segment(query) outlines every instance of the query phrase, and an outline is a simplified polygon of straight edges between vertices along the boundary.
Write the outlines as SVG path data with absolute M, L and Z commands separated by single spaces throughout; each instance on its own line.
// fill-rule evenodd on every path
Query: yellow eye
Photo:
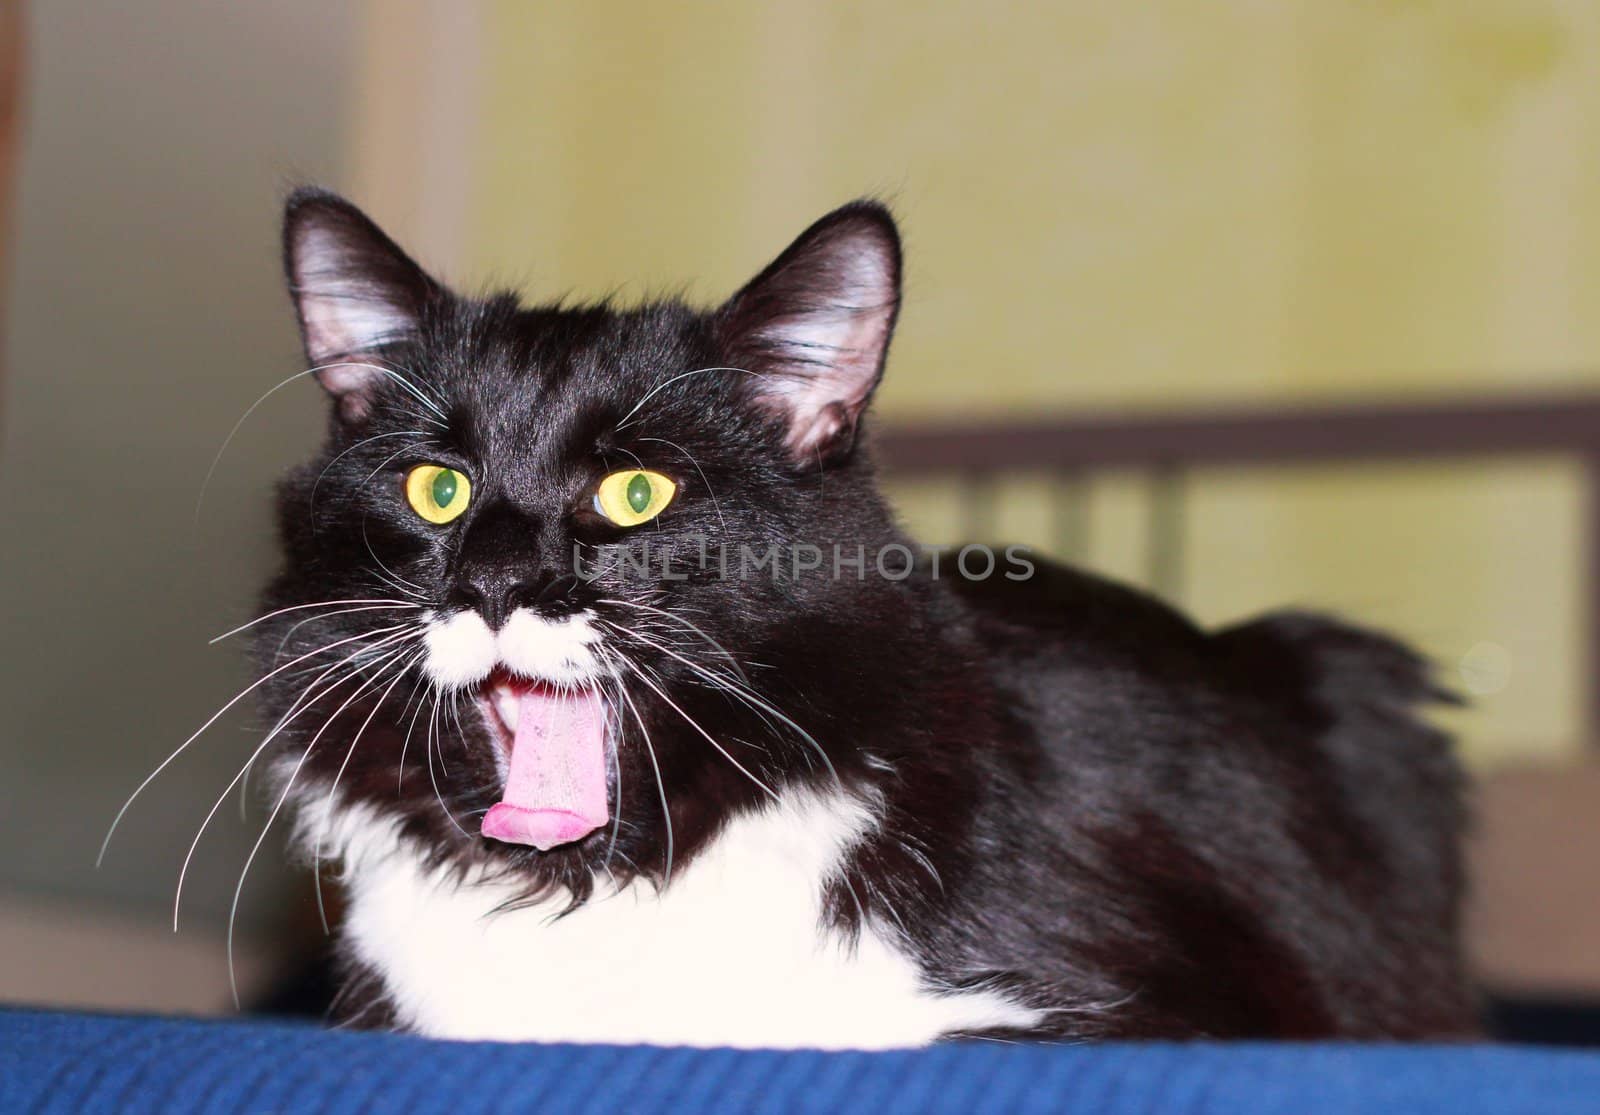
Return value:
M 405 494 L 412 509 L 423 519 L 436 524 L 450 523 L 464 512 L 470 502 L 470 482 L 463 473 L 444 466 L 428 464 L 411 468 L 405 479 Z
M 611 473 L 602 480 L 595 495 L 594 505 L 597 511 L 618 526 L 629 527 L 638 525 L 653 519 L 667 507 L 675 494 L 676 486 L 672 480 L 657 472 L 635 469 Z

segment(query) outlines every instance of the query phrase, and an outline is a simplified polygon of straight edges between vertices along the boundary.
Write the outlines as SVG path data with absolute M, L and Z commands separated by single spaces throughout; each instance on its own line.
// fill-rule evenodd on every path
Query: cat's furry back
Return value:
M 1443 1037 L 1471 1032 L 1474 1016 L 1459 952 L 1461 785 L 1447 742 L 1415 714 L 1436 695 L 1418 658 L 1386 638 L 1316 617 L 1288 614 L 1209 634 L 1143 594 L 1033 559 L 1031 578 L 966 580 L 949 561 L 885 575 L 873 556 L 914 552 L 877 491 L 862 429 L 899 309 L 899 238 L 883 208 L 860 202 L 826 217 L 722 307 L 523 307 L 511 296 L 466 300 L 437 285 L 350 205 L 328 194 L 301 192 L 289 204 L 287 261 L 310 360 L 335 401 L 325 449 L 281 488 L 285 566 L 267 594 L 279 617 L 258 629 L 281 793 L 297 808 L 301 848 L 340 869 L 347 893 L 342 1018 L 450 1036 L 870 1047 L 917 1044 L 952 1035 L 1087 1037 Z M 481 835 L 484 815 L 507 791 L 508 737 L 495 729 L 494 697 L 506 681 L 591 693 L 605 706 L 608 825 L 546 850 Z M 677 495 L 649 524 L 623 530 L 596 514 L 595 485 L 620 468 L 671 476 Z M 419 520 L 402 492 L 409 470 L 434 461 L 471 478 L 471 507 L 447 526 Z M 573 557 L 646 539 L 671 553 L 656 576 L 575 576 Z M 705 560 L 707 539 L 718 553 L 780 554 L 752 571 Z

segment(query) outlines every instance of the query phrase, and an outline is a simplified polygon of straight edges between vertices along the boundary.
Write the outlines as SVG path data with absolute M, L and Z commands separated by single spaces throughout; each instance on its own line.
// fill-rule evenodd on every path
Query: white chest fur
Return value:
M 332 821 L 332 843 L 346 858 L 350 895 L 345 931 L 358 956 L 383 975 L 402 1018 L 424 1034 L 452 1038 L 741 1046 L 745 1047 L 886 1048 L 922 1045 L 952 1031 L 1033 1024 L 1038 1014 L 990 993 L 941 994 L 927 986 L 892 936 L 869 925 L 853 948 L 819 927 L 824 884 L 844 853 L 874 821 L 866 806 L 839 795 L 807 796 L 737 819 L 659 895 L 645 884 L 597 895 L 573 914 L 554 920 L 564 902 L 494 913 L 514 891 L 497 883 L 454 884 L 424 870 L 413 852 L 362 809 L 344 809 Z

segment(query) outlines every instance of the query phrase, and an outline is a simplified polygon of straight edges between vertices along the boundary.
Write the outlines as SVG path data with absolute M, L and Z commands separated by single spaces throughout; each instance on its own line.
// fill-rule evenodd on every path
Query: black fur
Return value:
M 832 888 L 827 915 L 847 934 L 867 915 L 900 927 L 933 984 L 994 987 L 1051 1014 L 1034 1037 L 1451 1037 L 1475 1029 L 1459 948 L 1461 784 L 1447 741 L 1414 714 L 1438 696 L 1417 657 L 1384 637 L 1311 616 L 1284 614 L 1212 634 L 1137 591 L 1041 562 L 1033 579 L 969 581 L 925 562 L 906 580 L 835 571 L 725 578 L 687 558 L 699 536 L 733 551 L 807 543 L 871 555 L 906 540 L 878 491 L 860 417 L 880 373 L 898 296 L 899 240 L 885 209 L 859 202 L 825 218 L 725 308 L 703 313 L 678 303 L 523 308 L 512 295 L 463 299 L 432 282 L 357 211 L 331 194 L 302 190 L 288 204 L 286 244 L 303 315 L 312 281 L 298 254 L 309 231 L 332 239 L 350 272 L 336 297 L 378 300 L 409 324 L 342 353 L 308 327 L 312 360 L 354 359 L 398 374 L 320 377 L 337 397 L 323 451 L 282 483 L 279 522 L 286 561 L 265 597 L 271 610 L 328 600 L 419 597 L 440 612 L 475 604 L 461 587 L 487 567 L 539 610 L 587 609 L 624 628 L 640 613 L 596 601 L 626 597 L 692 619 L 672 647 L 706 669 L 744 672 L 752 688 L 822 746 L 706 686 L 680 659 L 622 639 L 618 646 L 664 679 L 675 701 L 772 786 L 842 782 L 882 799 L 883 827 L 855 852 Z M 622 824 L 546 854 L 478 837 L 475 823 L 501 791 L 475 705 L 440 710 L 413 662 L 374 657 L 371 690 L 354 679 L 316 699 L 285 732 L 281 772 L 301 761 L 301 801 L 331 787 L 390 815 L 444 867 L 487 865 L 523 882 L 529 899 L 564 892 L 579 906 L 608 875 L 669 885 L 665 828 L 654 770 L 626 716 L 616 740 Z M 628 690 L 650 731 L 672 820 L 674 865 L 685 865 L 733 813 L 761 806 L 764 794 L 648 689 Z M 680 495 L 660 519 L 632 533 L 674 550 L 680 580 L 573 577 L 573 546 L 588 554 L 625 536 L 588 508 L 600 476 L 640 461 L 676 480 Z M 264 669 L 308 656 L 266 687 L 273 721 L 289 713 L 311 677 L 412 616 L 407 610 L 323 614 L 310 608 L 263 623 L 256 647 Z M 876 359 L 856 353 L 850 377 L 799 403 L 788 387 L 834 373 L 846 358 L 775 342 L 787 320 L 819 309 L 876 323 Z M 473 478 L 473 506 L 446 528 L 423 523 L 405 506 L 400 479 L 417 462 L 449 463 Z M 353 1022 L 392 1024 L 380 973 L 354 970 L 340 1009 Z M 893 301 L 850 306 L 838 278 L 854 251 L 879 264 Z

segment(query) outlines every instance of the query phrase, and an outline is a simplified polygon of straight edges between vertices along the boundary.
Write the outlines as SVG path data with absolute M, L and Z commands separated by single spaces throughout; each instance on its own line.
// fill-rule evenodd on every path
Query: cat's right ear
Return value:
M 882 376 L 900 301 L 901 252 L 897 227 L 887 208 L 872 201 L 859 201 L 841 207 L 813 224 L 781 255 L 719 310 L 715 322 L 732 365 L 757 377 L 745 385 L 756 405 L 782 423 L 791 464 L 798 469 L 824 468 L 847 457 L 855 444 L 860 419 Z
M 355 423 L 370 412 L 373 392 L 388 375 L 379 354 L 384 347 L 415 336 L 424 307 L 444 291 L 360 210 L 334 193 L 312 188 L 297 189 L 287 201 L 284 222 L 284 257 L 289 288 L 296 307 L 306 355 L 318 381 L 336 399 L 342 419 Z

